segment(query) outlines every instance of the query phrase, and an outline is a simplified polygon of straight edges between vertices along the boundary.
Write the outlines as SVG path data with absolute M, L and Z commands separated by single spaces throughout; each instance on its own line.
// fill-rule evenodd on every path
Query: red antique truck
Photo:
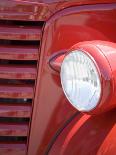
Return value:
M 0 155 L 87 155 L 116 155 L 116 68 L 116 0 L 0 0 Z

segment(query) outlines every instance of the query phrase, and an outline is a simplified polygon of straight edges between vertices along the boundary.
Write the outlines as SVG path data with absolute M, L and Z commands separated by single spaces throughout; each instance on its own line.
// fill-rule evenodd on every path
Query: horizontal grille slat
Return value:
M 0 59 L 13 60 L 38 60 L 38 49 L 37 47 L 29 46 L 14 46 L 16 45 L 12 46 L 8 46 L 9 45 L 5 46 L 0 46 Z
M 11 79 L 35 79 L 36 77 L 36 67 L 35 67 L 32 65 L 0 65 L 0 78 Z
M 7 103 L 0 103 L 0 117 L 13 117 L 18 118 L 16 117 L 20 118 L 24 117 L 22 118 L 29 118 L 31 115 L 31 105 L 27 104 L 27 105 L 22 104 L 24 103 L 17 103 L 19 104 L 15 103 L 11 104 Z
M 19 136 L 17 137 L 22 136 L 27 136 L 28 132 L 28 124 L 22 124 L 14 123 L 16 124 L 10 123 L 5 123 L 7 124 L 3 123 L 0 123 L 0 136 Z
M 25 155 L 26 151 L 26 144 L 24 143 L 9 143 L 5 142 L 7 143 L 0 143 L 0 155 Z
M 11 84 L 2 85 L 1 83 L 0 88 L 0 98 L 18 98 L 16 99 L 21 98 L 29 98 L 29 99 L 33 98 L 33 87 L 28 85 L 27 86 L 25 85 L 9 85 Z
M 28 26 L 8 26 L 0 25 L 0 39 L 15 40 L 40 40 L 41 32 L 41 27 L 37 26 L 30 27 Z
M 44 22 L 29 21 L 9 20 L 0 20 L 0 155 L 26 155 L 27 151 L 27 147 L 29 134 L 29 130 L 32 113 L 32 108 L 34 100 L 34 94 L 39 62 L 40 50 L 40 41 L 42 33 L 42 29 Z

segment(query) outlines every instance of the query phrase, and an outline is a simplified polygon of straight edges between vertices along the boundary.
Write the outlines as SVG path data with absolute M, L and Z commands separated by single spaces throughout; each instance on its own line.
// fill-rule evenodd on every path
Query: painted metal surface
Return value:
M 7 79 L 36 79 L 36 74 L 37 70 L 36 66 L 30 65 L 0 65 L 0 78 Z
M 28 132 L 28 124 L 24 123 L 26 124 L 22 123 L 24 124 L 13 123 L 15 124 L 11 123 L 0 123 L 0 136 L 27 136 Z
M 70 6 L 81 5 L 91 4 L 106 3 L 115 3 L 116 1 L 114 0 L 79 0 L 44 0 L 9 0 L 0 0 L 0 19 L 20 20 L 41 21 L 45 21 L 51 16 L 58 11 Z
M 3 84 L 5 85 L 0 84 L 0 97 L 3 98 L 20 98 L 18 99 L 23 98 L 29 98 L 29 99 L 33 98 L 34 92 L 33 91 L 33 87 L 28 85 L 27 86 L 25 85 L 19 85 L 5 84 L 7 85 Z
M 116 25 L 115 19 L 116 15 L 116 4 L 99 4 L 97 5 L 87 5 L 74 7 L 63 10 L 52 17 L 46 24 L 44 31 L 41 51 L 40 62 L 36 92 L 34 106 L 32 121 L 28 153 L 30 155 L 35 155 L 39 154 L 43 155 L 48 147 L 52 138 L 56 135 L 59 129 L 64 127 L 64 123 L 76 112 L 74 108 L 69 104 L 64 95 L 61 87 L 59 74 L 50 68 L 48 61 L 53 55 L 62 51 L 67 51 L 70 47 L 76 43 L 83 41 L 100 40 L 110 41 L 115 42 L 116 40 L 116 33 L 115 29 Z
M 116 124 L 115 126 L 116 118 L 116 110 L 114 110 L 109 112 L 108 112 L 101 115 L 93 116 L 82 114 L 78 115 L 75 119 L 73 119 L 72 123 L 69 124 L 59 136 L 56 141 L 51 150 L 49 153 L 49 155 L 71 155 L 71 154 L 75 155 L 79 154 L 80 155 L 115 155 L 116 151 L 116 137 L 115 139 L 116 131 Z
M 39 58 L 38 54 L 39 56 L 38 51 L 38 47 L 30 46 L 29 45 L 25 47 L 26 46 L 15 46 L 17 45 L 13 46 L 8 46 L 10 45 L 5 46 L 1 45 L 3 46 L 0 46 L 0 59 L 11 60 L 37 60 L 39 59 L 38 56 Z
M 17 26 L 18 27 L 14 26 L 10 27 L 11 26 L 7 27 L 9 26 L 0 25 L 0 39 L 16 40 L 40 40 L 41 31 L 41 27 L 33 27 L 35 28 L 31 27 L 25 27 L 27 26 L 23 27 Z
M 8 15 L 8 20 L 1 20 L 1 13 L 0 16 L 0 155 L 25 155 L 27 148 L 27 140 L 29 136 L 30 120 L 31 120 L 34 91 L 35 83 L 37 75 L 37 66 L 39 62 L 39 49 L 40 39 L 42 31 L 42 22 L 39 24 L 35 22 L 31 23 L 31 22 L 22 21 L 18 21 L 10 20 L 9 16 L 15 15 L 17 11 L 14 12 L 12 5 L 11 9 L 11 13 L 10 11 L 4 13 Z M 13 1 L 0 1 L 0 12 L 3 11 L 1 5 L 3 5 L 7 9 L 8 2 L 11 6 Z M 18 6 L 25 10 L 22 5 Z
M 55 71 L 56 71 L 60 73 L 61 67 L 62 62 L 67 52 L 62 52 L 64 53 L 57 54 L 54 56 L 52 56 L 54 57 L 50 59 L 49 62 L 50 67 Z
M 26 153 L 26 144 L 22 143 L 13 143 L 15 144 L 7 143 L 4 143 L 0 144 L 0 154 L 3 155 L 8 155 L 6 154 L 11 155 L 25 155 Z
M 31 110 L 32 106 L 29 104 L 27 102 L 25 106 L 23 103 L 11 103 L 13 104 L 5 103 L 0 103 L 0 117 L 2 117 L 7 118 L 5 117 L 9 118 L 7 117 L 20 118 L 27 118 L 31 117 Z
M 41 1 L 33 0 L 34 1 L 28 0 L 29 1 L 21 0 L 0 0 L 0 19 L 16 20 L 45 21 L 56 12 L 70 6 L 81 5 L 86 5 L 82 7 L 78 6 L 70 9 L 62 11 L 48 21 L 44 33 L 42 46 L 41 53 L 42 53 L 40 62 L 37 85 L 36 96 L 34 106 L 34 112 L 32 124 L 32 128 L 30 140 L 29 151 L 29 155 L 43 154 L 46 149 L 52 138 L 56 133 L 58 129 L 62 128 L 67 119 L 68 119 L 75 113 L 75 109 L 74 109 L 68 104 L 66 99 L 63 94 L 60 82 L 59 74 L 54 71 L 50 68 L 48 64 L 48 60 L 51 56 L 53 54 L 62 50 L 66 50 L 76 42 L 80 41 L 96 39 L 110 40 L 113 41 L 115 40 L 115 31 L 114 33 L 115 25 L 115 14 L 115 5 L 107 5 L 106 8 L 104 4 L 102 5 L 96 5 L 90 6 L 84 4 L 110 3 L 114 3 L 116 0 L 109 0 L 111 1 L 103 0 L 86 0 L 74 1 L 76 0 L 68 1 L 52 1 L 54 0 L 49 1 L 45 0 Z M 9 47 L 10 46 L 1 47 L 0 54 L 0 59 L 7 59 L 7 53 L 10 60 L 34 60 L 38 61 L 38 57 L 39 53 L 37 49 L 24 45 L 19 47 L 14 45 Z M 12 40 L 10 39 L 16 40 L 21 39 L 19 40 L 26 41 L 37 40 L 39 43 L 40 37 L 40 28 L 37 32 L 34 28 L 34 32 L 32 34 L 33 28 L 24 26 L 24 27 L 7 26 L 5 30 L 3 29 L 4 25 L 1 27 L 1 31 L 0 35 L 1 39 Z M 1 84 L 0 89 L 0 97 L 7 98 L 15 99 L 24 98 L 29 98 L 33 99 L 34 95 L 34 87 L 29 85 L 17 85 Z M 10 155 L 25 155 L 27 147 L 27 143 L 23 141 L 22 143 L 18 142 L 2 142 L 0 145 L 0 154 Z M 108 28 L 109 29 L 105 30 L 105 25 L 107 23 Z M 79 25 L 79 21 L 81 20 L 80 27 L 75 25 Z M 16 114 L 21 117 L 17 110 Z M 88 28 L 93 27 L 94 31 Z M 12 112 L 10 116 L 15 116 Z M 77 15 L 69 15 L 71 13 Z M 60 18 L 65 16 L 66 14 L 66 18 Z M 78 21 L 74 20 L 78 17 Z M 78 29 L 78 33 L 74 32 Z M 11 133 L 15 134 L 15 130 Z M 95 29 L 99 30 L 96 33 Z M 85 30 L 86 33 L 82 35 Z M 24 114 L 22 111 L 22 117 Z M 92 22 L 94 18 L 94 22 Z M 92 25 L 96 25 L 95 27 Z M 81 11 L 83 14 L 82 16 Z

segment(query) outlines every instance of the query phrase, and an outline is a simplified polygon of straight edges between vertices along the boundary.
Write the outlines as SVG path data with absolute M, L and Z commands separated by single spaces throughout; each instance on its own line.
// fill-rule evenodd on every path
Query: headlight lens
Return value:
M 67 98 L 73 106 L 79 110 L 80 111 L 86 111 L 84 112 L 90 111 L 96 107 L 100 99 L 101 93 L 101 83 L 100 78 L 97 67 L 96 66 L 94 62 L 89 55 L 82 51 L 78 51 L 76 50 L 71 52 L 65 57 L 61 66 L 61 81 L 64 92 Z

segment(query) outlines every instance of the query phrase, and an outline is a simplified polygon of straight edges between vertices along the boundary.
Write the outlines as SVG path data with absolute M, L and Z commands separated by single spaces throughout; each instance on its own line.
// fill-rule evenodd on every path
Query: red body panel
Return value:
M 102 40 L 114 42 L 116 41 L 116 33 L 115 29 L 116 25 L 116 4 L 99 4 L 97 5 L 91 5 L 79 6 L 65 9 L 54 15 L 46 24 L 43 35 L 42 42 L 40 62 L 37 85 L 35 97 L 35 101 L 34 105 L 30 136 L 29 146 L 28 153 L 30 155 L 35 155 L 39 154 L 43 155 L 50 144 L 53 137 L 58 133 L 59 129 L 63 128 L 65 123 L 76 111 L 68 102 L 65 97 L 62 90 L 60 82 L 60 78 L 59 74 L 50 68 L 49 63 L 49 59 L 57 53 L 68 50 L 71 46 L 78 42 L 83 41 L 98 40 Z M 86 135 L 86 130 L 82 133 Z M 102 125 L 100 131 L 103 127 Z
M 59 136 L 57 139 L 50 152 L 49 155 L 94 155 L 115 155 L 116 153 L 116 124 L 115 126 L 116 118 L 116 110 L 114 110 L 100 115 L 94 116 L 79 114 L 63 131 Z
M 62 0 L 0 0 L 0 19 L 16 20 L 20 20 L 41 21 L 45 21 L 51 16 L 58 11 L 71 6 L 81 5 L 90 4 L 107 3 L 115 3 L 116 1 L 114 0 L 79 0 L 66 0 L 68 1 Z

